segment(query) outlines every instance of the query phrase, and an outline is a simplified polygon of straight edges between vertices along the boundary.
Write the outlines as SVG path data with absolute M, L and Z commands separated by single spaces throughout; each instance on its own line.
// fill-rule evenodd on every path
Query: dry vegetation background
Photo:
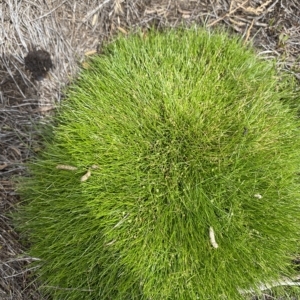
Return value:
M 63 88 L 73 79 L 84 62 L 85 57 L 101 51 L 101 44 L 111 39 L 118 33 L 126 34 L 130 29 L 141 28 L 145 29 L 155 26 L 161 28 L 177 26 L 181 24 L 206 24 L 210 27 L 223 26 L 241 35 L 244 40 L 253 40 L 261 55 L 267 58 L 275 57 L 279 59 L 278 67 L 291 71 L 300 81 L 300 0 L 90 0 L 0 0 L 0 300 L 43 299 L 37 290 L 35 282 L 30 279 L 31 270 L 28 263 L 35 259 L 25 255 L 26 248 L 20 244 L 20 238 L 13 228 L 7 213 L 13 209 L 19 200 L 12 181 L 13 177 L 26 173 L 23 163 L 41 149 L 38 131 L 36 125 L 46 122 L 54 111 L 56 105 L 63 100 Z M 43 81 L 34 81 L 24 66 L 24 58 L 30 50 L 35 48 L 47 50 L 51 55 L 54 67 Z M 266 294 L 264 299 L 276 299 Z

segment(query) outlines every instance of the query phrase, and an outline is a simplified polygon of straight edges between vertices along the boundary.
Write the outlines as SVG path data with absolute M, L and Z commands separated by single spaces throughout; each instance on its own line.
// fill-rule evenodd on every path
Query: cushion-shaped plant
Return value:
M 254 50 L 243 45 L 239 39 L 222 32 L 211 33 L 203 29 L 193 28 L 135 34 L 118 38 L 103 49 L 102 54 L 88 61 L 74 84 L 68 89 L 66 99 L 59 109 L 50 139 L 46 141 L 43 153 L 29 165 L 30 176 L 23 181 L 19 188 L 24 201 L 16 218 L 19 227 L 26 235 L 31 244 L 29 254 L 40 259 L 37 271 L 46 294 L 51 294 L 54 299 L 170 300 L 219 299 L 244 299 L 246 291 L 258 289 L 260 284 L 293 275 L 292 259 L 299 249 L 300 210 L 299 205 L 300 193 L 298 175 L 300 160 L 300 131 L 295 102 L 299 101 L 292 78 L 288 75 L 277 73 L 273 62 L 259 59 Z

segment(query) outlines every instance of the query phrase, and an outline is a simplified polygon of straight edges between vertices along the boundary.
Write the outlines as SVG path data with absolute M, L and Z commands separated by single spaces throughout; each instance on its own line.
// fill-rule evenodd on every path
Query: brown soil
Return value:
M 37 124 L 44 124 L 63 98 L 63 89 L 75 77 L 85 58 L 101 50 L 101 45 L 111 39 L 118 33 L 126 33 L 137 28 L 149 28 L 153 26 L 160 28 L 173 27 L 183 24 L 205 24 L 210 28 L 222 26 L 242 36 L 245 41 L 252 40 L 259 50 L 259 55 L 268 58 L 278 58 L 278 67 L 289 71 L 300 80 L 300 17 L 299 0 L 100 0 L 59 0 L 45 1 L 41 0 L 29 1 L 3 0 L 1 4 L 0 15 L 0 137 L 0 300 L 43 299 L 37 288 L 37 284 L 31 276 L 30 261 L 37 259 L 26 256 L 26 247 L 20 243 L 20 236 L 14 231 L 7 213 L 14 209 L 19 201 L 12 179 L 16 176 L 24 175 L 26 171 L 24 163 L 41 149 Z M 31 54 L 37 49 L 43 49 L 50 53 L 50 57 L 43 52 Z M 259 299 L 276 299 L 267 293 Z M 41 58 L 43 63 L 39 65 Z
M 38 80 L 43 80 L 49 71 L 53 66 L 53 64 L 51 58 L 50 53 L 44 50 L 40 49 L 39 50 L 33 49 L 35 50 L 30 50 L 27 55 L 24 59 L 25 69 L 30 71 L 33 79 Z

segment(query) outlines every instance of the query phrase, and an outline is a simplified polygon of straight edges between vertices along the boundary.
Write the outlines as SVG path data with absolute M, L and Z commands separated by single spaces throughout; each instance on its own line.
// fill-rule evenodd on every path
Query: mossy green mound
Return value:
M 42 155 L 29 165 L 30 175 L 19 188 L 24 201 L 17 218 L 21 230 L 28 236 L 32 246 L 29 254 L 42 260 L 38 272 L 46 292 L 52 295 L 54 299 L 101 299 L 124 300 L 143 299 L 148 300 L 241 299 L 245 297 L 244 290 L 255 289 L 260 284 L 293 274 L 291 261 L 299 246 L 300 213 L 299 209 L 300 189 L 297 175 L 300 163 L 300 142 L 299 121 L 293 104 L 297 101 L 292 79 L 285 75 L 279 78 L 272 63 L 258 59 L 254 52 L 242 46 L 241 42 L 222 33 L 211 34 L 201 28 L 160 33 L 152 32 L 119 38 L 103 50 L 103 54 L 91 60 L 74 85 L 68 90 L 67 97 L 59 111 L 51 140 L 47 142 Z M 61 165 L 77 167 L 73 171 Z

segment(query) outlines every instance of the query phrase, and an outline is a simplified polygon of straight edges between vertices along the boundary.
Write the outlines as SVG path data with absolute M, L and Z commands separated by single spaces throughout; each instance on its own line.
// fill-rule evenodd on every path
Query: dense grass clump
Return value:
M 41 258 L 38 273 L 46 293 L 52 295 L 54 299 L 149 300 L 242 299 L 246 297 L 245 290 L 255 290 L 262 284 L 295 274 L 290 261 L 299 249 L 300 213 L 299 209 L 300 189 L 297 173 L 300 165 L 300 141 L 299 122 L 295 105 L 297 96 L 292 79 L 287 75 L 278 75 L 272 63 L 258 59 L 254 51 L 243 46 L 239 40 L 221 32 L 212 33 L 196 28 L 132 35 L 119 38 L 104 48 L 102 54 L 91 60 L 67 93 L 67 98 L 59 110 L 50 140 L 45 143 L 45 149 L 38 159 L 29 164 L 30 175 L 19 187 L 24 201 L 17 218 L 19 226 L 32 244 L 29 255 Z

